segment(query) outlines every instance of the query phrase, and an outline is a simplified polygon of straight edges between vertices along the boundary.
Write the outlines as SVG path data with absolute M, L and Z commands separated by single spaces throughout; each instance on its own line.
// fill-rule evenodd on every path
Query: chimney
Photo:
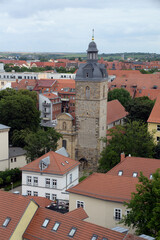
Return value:
M 120 160 L 121 162 L 125 160 L 125 153 L 123 153 L 125 152 L 121 153 L 121 159 Z

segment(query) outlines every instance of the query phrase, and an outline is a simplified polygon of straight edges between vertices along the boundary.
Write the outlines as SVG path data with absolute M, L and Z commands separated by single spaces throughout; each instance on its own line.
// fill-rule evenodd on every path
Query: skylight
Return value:
M 57 231 L 60 224 L 59 222 L 55 222 L 55 224 L 52 229 L 52 230 Z
M 97 240 L 98 238 L 98 236 L 94 234 L 91 239 L 92 240 Z
M 68 161 L 64 161 L 68 164 L 70 163 Z
M 138 173 L 137 172 L 133 172 L 133 177 L 137 177 Z
M 50 220 L 49 219 L 45 219 L 42 225 L 42 227 L 46 228 Z
M 154 178 L 153 177 L 151 173 L 150 175 L 150 179 Z
M 64 163 L 60 163 L 64 166 L 66 165 Z
M 4 222 L 2 226 L 5 227 L 7 227 L 11 219 L 12 218 L 7 217 Z
M 122 176 L 123 175 L 123 171 L 121 169 L 118 173 L 118 176 Z
M 71 237 L 73 237 L 77 229 L 74 227 L 70 230 L 69 235 Z
M 108 240 L 108 238 L 103 237 L 102 240 Z

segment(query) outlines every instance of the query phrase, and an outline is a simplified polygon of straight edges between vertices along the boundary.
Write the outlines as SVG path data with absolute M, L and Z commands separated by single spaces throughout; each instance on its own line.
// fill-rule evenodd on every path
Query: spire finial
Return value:
M 94 29 L 92 29 L 92 41 L 94 41 Z

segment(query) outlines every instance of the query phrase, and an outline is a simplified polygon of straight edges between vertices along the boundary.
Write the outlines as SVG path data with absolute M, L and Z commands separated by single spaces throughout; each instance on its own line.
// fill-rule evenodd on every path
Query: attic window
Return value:
M 5 227 L 7 227 L 11 219 L 12 218 L 7 217 L 4 222 L 2 226 Z
M 68 236 L 73 237 L 76 232 L 76 230 L 77 230 L 74 226 L 70 231 Z
M 153 179 L 153 177 L 151 173 L 150 175 L 150 179 Z
M 45 219 L 42 225 L 42 227 L 46 228 L 50 220 L 49 219 Z
M 121 169 L 118 173 L 118 176 L 122 176 L 123 175 L 123 171 Z
M 94 234 L 91 239 L 92 240 L 97 240 L 98 238 L 98 236 Z
M 133 172 L 133 176 L 132 174 L 133 177 L 137 177 L 138 173 L 137 172 Z
M 68 164 L 70 163 L 68 161 L 64 161 Z
M 64 163 L 60 163 L 64 166 L 66 165 Z
M 60 223 L 59 222 L 55 222 L 55 224 L 52 229 L 53 231 L 57 231 L 60 225 Z
M 108 240 L 108 238 L 103 237 L 102 240 Z

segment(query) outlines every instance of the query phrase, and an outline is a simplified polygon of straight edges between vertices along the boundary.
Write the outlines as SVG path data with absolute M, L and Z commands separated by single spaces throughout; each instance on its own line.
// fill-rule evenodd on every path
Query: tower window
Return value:
M 86 98 L 89 99 L 90 97 L 90 89 L 87 85 L 86 90 Z
M 103 86 L 103 98 L 105 98 L 105 86 Z
M 66 140 L 62 140 L 62 148 L 63 146 L 66 150 L 67 145 L 67 141 Z
M 86 73 L 86 77 L 88 78 L 89 77 L 89 73 Z

